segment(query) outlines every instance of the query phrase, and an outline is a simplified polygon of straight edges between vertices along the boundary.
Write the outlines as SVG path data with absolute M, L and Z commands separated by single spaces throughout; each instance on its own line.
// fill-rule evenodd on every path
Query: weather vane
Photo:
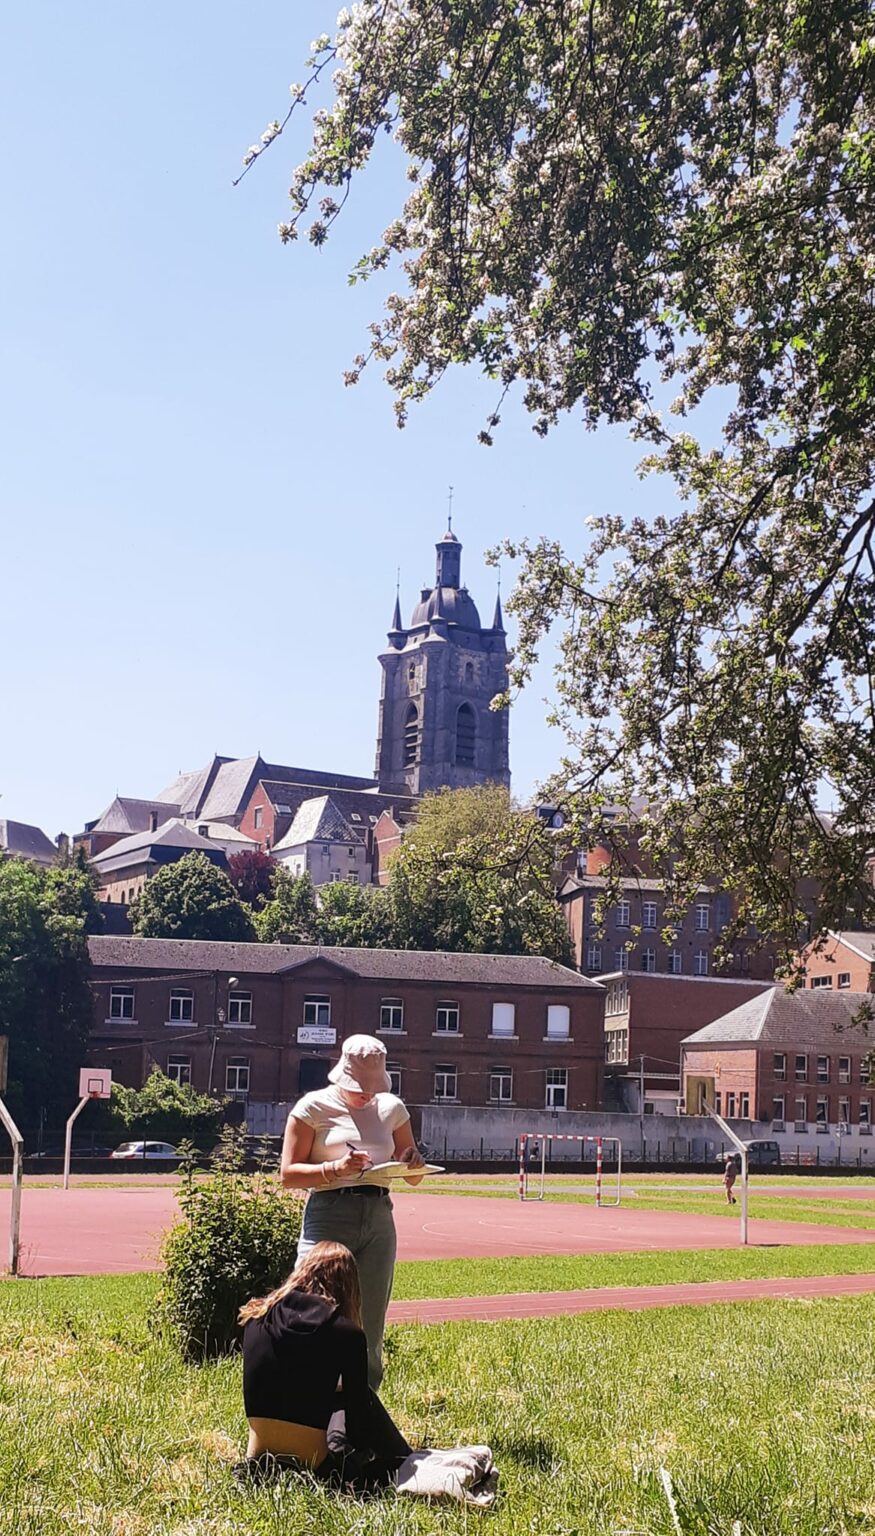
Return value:
M 451 533 L 452 531 L 452 510 L 454 489 L 452 485 L 449 486 L 448 501 L 448 528 Z

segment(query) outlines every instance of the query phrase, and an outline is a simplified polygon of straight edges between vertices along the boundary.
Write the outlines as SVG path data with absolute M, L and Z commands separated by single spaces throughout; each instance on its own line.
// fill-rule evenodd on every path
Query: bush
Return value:
M 214 1146 L 224 1119 L 224 1104 L 211 1096 L 197 1093 L 190 1084 L 180 1084 L 155 1067 L 140 1090 L 117 1083 L 112 1084 L 111 1100 L 95 1107 L 94 1126 L 114 1140 L 149 1139 L 163 1140 L 177 1145 L 184 1139 L 190 1140 L 199 1150 L 209 1150 Z
M 165 1269 L 153 1316 L 154 1324 L 168 1333 L 187 1360 L 202 1360 L 231 1352 L 240 1345 L 241 1331 L 236 1321 L 239 1308 L 250 1297 L 265 1294 L 283 1281 L 294 1267 L 304 1202 L 301 1196 L 280 1191 L 275 1173 L 264 1170 L 251 1176 L 242 1173 L 242 1134 L 229 1126 L 223 1133 L 219 1151 L 208 1176 L 199 1175 L 190 1166 L 185 1170 L 180 1200 L 183 1216 L 165 1237 L 161 1250 Z

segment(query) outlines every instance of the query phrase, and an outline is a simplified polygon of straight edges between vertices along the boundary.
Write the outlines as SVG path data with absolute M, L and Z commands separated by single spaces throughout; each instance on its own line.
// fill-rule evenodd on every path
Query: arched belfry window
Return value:
M 412 703 L 408 706 L 405 718 L 403 744 L 403 758 L 404 766 L 414 765 L 418 760 L 419 736 L 419 715 L 416 706 Z
M 473 767 L 475 763 L 476 731 L 476 720 L 474 711 L 470 705 L 466 703 L 461 705 L 457 712 L 456 727 L 455 759 L 456 765 Z
M 469 661 L 465 665 L 465 682 L 470 685 L 474 680 L 474 668 L 473 663 Z

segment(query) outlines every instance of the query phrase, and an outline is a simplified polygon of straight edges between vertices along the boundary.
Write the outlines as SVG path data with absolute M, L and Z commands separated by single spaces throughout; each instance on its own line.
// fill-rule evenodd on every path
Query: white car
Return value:
M 160 1160 L 179 1159 L 180 1155 L 177 1149 L 169 1143 L 157 1141 L 131 1141 L 120 1145 L 111 1154 L 111 1158 L 117 1160 Z

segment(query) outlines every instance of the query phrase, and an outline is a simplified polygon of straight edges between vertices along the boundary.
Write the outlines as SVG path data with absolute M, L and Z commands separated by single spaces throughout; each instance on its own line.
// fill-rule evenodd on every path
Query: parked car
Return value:
M 776 1140 L 763 1140 L 747 1142 L 748 1162 L 750 1167 L 780 1167 L 782 1162 L 780 1147 Z
M 115 1160 L 177 1160 L 181 1157 L 177 1149 L 169 1143 L 157 1141 L 131 1141 L 122 1144 L 111 1153 L 111 1158 Z

